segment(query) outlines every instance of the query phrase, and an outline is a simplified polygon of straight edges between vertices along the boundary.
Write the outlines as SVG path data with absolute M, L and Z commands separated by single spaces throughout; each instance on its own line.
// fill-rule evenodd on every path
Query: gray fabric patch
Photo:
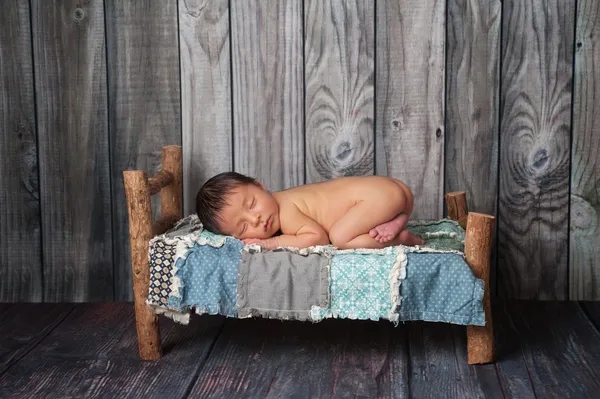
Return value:
M 328 254 L 311 253 L 303 255 L 280 249 L 271 251 L 254 253 L 243 250 L 239 269 L 237 298 L 238 302 L 238 317 L 243 318 L 260 316 L 267 318 L 305 320 L 310 318 L 310 311 L 313 306 L 327 308 L 329 304 L 329 268 L 332 257 Z

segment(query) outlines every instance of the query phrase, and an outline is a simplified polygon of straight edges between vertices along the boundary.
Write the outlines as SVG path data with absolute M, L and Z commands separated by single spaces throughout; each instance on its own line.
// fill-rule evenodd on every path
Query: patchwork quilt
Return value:
M 149 244 L 150 285 L 147 302 L 156 313 L 165 315 L 182 324 L 187 324 L 191 314 L 217 314 L 235 318 L 259 317 L 317 322 L 327 318 L 343 318 L 367 320 L 388 320 L 397 325 L 401 321 L 414 320 L 433 321 L 467 325 L 485 325 L 483 305 L 484 282 L 474 276 L 464 258 L 464 245 L 465 231 L 454 221 L 447 219 L 409 222 L 409 230 L 427 241 L 424 246 L 396 246 L 379 249 L 340 250 L 332 246 L 318 246 L 302 249 L 287 247 L 267 251 L 256 245 L 245 245 L 234 237 L 217 235 L 205 230 L 196 215 L 190 215 L 177 223 L 172 230 L 151 240 Z

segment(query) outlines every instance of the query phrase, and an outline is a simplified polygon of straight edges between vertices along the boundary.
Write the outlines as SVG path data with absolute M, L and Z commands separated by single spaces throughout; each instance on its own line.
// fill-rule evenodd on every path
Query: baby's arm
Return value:
M 280 210 L 280 216 L 282 235 L 261 240 L 260 244 L 266 249 L 273 249 L 279 247 L 285 247 L 287 246 L 300 248 L 304 248 L 316 245 L 325 245 L 329 244 L 329 237 L 326 231 L 315 221 L 303 213 L 293 204 L 288 204 L 285 208 Z M 251 244 L 257 242 L 247 242 Z

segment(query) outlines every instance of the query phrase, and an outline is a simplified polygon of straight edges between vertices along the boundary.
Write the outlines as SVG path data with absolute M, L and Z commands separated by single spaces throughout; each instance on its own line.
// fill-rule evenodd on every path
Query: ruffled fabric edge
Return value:
M 398 324 L 399 315 L 398 311 L 401 304 L 402 297 L 400 291 L 401 282 L 406 278 L 406 268 L 408 260 L 406 253 L 403 248 L 397 248 L 396 258 L 391 271 L 391 284 L 390 291 L 392 305 L 387 318 L 397 326 Z

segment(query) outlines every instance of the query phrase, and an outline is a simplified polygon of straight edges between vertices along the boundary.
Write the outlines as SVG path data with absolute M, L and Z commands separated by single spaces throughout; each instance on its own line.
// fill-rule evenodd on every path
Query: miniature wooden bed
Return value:
M 149 262 L 148 255 L 149 243 L 152 238 L 169 230 L 182 216 L 182 147 L 171 145 L 162 148 L 162 162 L 161 169 L 155 176 L 148 178 L 147 173 L 141 170 L 128 170 L 123 172 L 128 208 L 128 214 L 136 325 L 140 357 L 144 360 L 159 360 L 162 355 L 158 317 L 146 303 L 149 284 Z M 495 218 L 490 215 L 468 211 L 465 192 L 453 192 L 445 195 L 448 217 L 458 222 L 466 231 L 464 252 L 466 261 L 476 277 L 485 282 L 483 302 L 486 322 L 485 326 L 467 326 L 468 364 L 477 364 L 493 362 L 495 356 L 489 282 L 492 235 Z M 161 200 L 160 217 L 154 220 L 152 213 L 151 197 L 159 192 Z

